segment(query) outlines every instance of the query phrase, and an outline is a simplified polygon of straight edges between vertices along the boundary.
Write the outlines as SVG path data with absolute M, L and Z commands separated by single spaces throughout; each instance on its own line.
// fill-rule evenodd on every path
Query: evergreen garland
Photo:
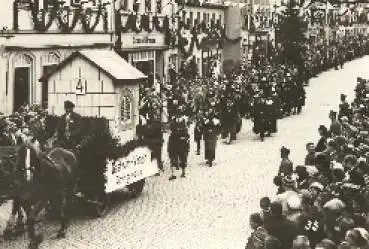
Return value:
M 77 24 L 80 18 L 82 12 L 82 8 L 79 8 L 75 9 L 73 17 L 71 24 L 70 26 L 69 23 L 70 22 L 64 22 L 62 17 L 60 13 L 58 16 L 58 20 L 59 26 L 62 32 L 67 33 L 71 33 L 69 32 L 73 31 Z
M 92 13 L 92 9 L 90 8 L 86 9 L 84 14 L 82 11 L 81 20 L 82 26 L 84 30 L 87 33 L 93 33 L 99 23 L 103 13 L 102 12 L 102 8 L 100 5 L 99 7 L 96 15 L 94 24 L 90 27 L 90 17 L 91 17 Z M 89 17 L 87 16 L 91 16 Z
M 137 14 L 135 15 L 133 15 L 133 20 L 131 24 L 132 24 L 132 30 L 137 33 L 140 33 L 142 30 L 141 20 L 139 18 Z
M 75 9 L 71 25 L 70 26 L 69 22 L 64 22 L 61 15 L 62 13 L 59 8 L 59 4 L 53 1 L 52 7 L 50 11 L 43 9 L 39 10 L 38 5 L 29 0 L 26 2 L 29 6 L 30 11 L 35 30 L 41 32 L 46 32 L 52 25 L 55 20 L 57 19 L 60 30 L 65 33 L 69 33 L 73 31 L 77 24 L 80 19 L 83 29 L 87 33 L 93 33 L 102 18 L 104 25 L 104 30 L 107 31 L 108 27 L 107 22 L 108 22 L 107 18 L 106 13 L 103 12 L 103 7 L 101 6 L 98 7 L 97 15 L 95 17 L 95 21 L 91 27 L 87 17 L 92 11 L 91 9 L 87 9 L 85 14 L 84 14 L 81 6 Z M 19 8 L 18 4 L 22 2 L 18 0 L 14 2 L 13 7 L 13 26 L 14 30 L 19 30 L 18 16 Z M 49 18 L 46 24 L 45 19 L 47 13 L 49 13 Z M 41 15 L 41 20 L 39 19 L 39 15 Z

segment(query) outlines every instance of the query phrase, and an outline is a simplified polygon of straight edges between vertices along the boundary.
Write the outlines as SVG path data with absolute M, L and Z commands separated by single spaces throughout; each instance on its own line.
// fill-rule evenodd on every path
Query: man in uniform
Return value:
M 260 134 L 261 141 L 264 141 L 264 139 L 266 131 L 267 121 L 266 99 L 262 96 L 256 96 L 255 98 L 254 111 L 254 125 L 253 130 L 256 134 Z
M 187 126 L 187 118 L 183 114 L 183 108 L 184 107 L 180 106 L 175 116 L 170 125 L 170 129 L 171 133 L 169 137 L 168 146 L 168 152 L 170 160 L 171 168 L 171 175 L 168 180 L 172 180 L 176 179 L 174 172 L 175 167 L 177 169 L 181 168 L 182 172 L 181 177 L 185 177 L 185 170 L 187 166 L 187 160 L 188 154 L 190 147 L 189 139 L 190 137 Z
M 74 112 L 75 104 L 68 100 L 64 102 L 65 114 L 61 116 L 57 125 L 56 136 L 62 147 L 74 150 L 80 142 L 82 138 L 82 119 L 80 115 Z
M 164 143 L 163 137 L 162 124 L 160 118 L 160 114 L 159 110 L 155 110 L 157 111 L 156 116 L 153 112 L 149 114 L 149 118 L 147 121 L 147 123 L 145 131 L 145 139 L 147 143 L 150 147 L 152 151 L 152 158 L 156 158 L 159 171 L 163 171 L 162 153 L 163 141 Z M 155 174 L 159 176 L 160 173 Z
M 210 109 L 205 115 L 204 126 L 203 131 L 204 135 L 205 153 L 205 160 L 209 167 L 212 167 L 215 156 L 217 141 L 217 139 L 219 131 L 219 127 L 220 121 L 216 118 L 214 114 L 214 110 Z
M 199 155 L 200 155 L 201 140 L 202 140 L 203 134 L 204 121 L 203 112 L 202 110 L 198 110 L 198 112 L 196 116 L 194 131 L 194 139 L 196 143 L 196 154 Z

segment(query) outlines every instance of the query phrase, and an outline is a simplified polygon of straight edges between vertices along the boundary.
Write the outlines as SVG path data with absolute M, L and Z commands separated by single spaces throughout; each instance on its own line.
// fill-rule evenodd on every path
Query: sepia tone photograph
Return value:
M 369 249 L 369 0 L 0 0 L 0 249 Z

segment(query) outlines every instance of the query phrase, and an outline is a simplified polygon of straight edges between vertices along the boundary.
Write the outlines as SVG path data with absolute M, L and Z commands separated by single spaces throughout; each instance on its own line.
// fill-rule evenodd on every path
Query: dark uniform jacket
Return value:
M 145 139 L 148 144 L 149 145 L 153 146 L 158 145 L 162 145 L 164 141 L 163 138 L 162 125 L 160 120 L 149 120 L 146 126 L 144 134 L 145 134 Z
M 74 112 L 72 112 L 70 118 L 69 124 L 70 140 L 74 145 L 76 145 L 80 142 L 82 133 L 82 119 L 80 115 Z M 63 114 L 65 115 L 62 115 L 57 125 L 57 133 L 59 141 L 65 142 L 69 139 L 66 138 L 66 132 L 67 122 L 66 117 L 67 119 L 67 114 Z

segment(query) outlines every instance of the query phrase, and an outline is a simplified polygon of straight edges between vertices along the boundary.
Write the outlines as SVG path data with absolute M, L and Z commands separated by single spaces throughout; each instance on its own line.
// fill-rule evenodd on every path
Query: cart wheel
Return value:
M 95 199 L 97 199 L 97 202 L 93 204 L 93 207 L 94 215 L 99 218 L 103 216 L 105 214 L 109 204 L 110 200 L 109 196 L 107 194 L 103 194 Z
M 135 198 L 136 197 L 137 197 L 142 193 L 145 182 L 145 179 L 143 179 L 139 181 L 131 184 L 127 186 L 128 189 L 130 193 L 131 197 Z

